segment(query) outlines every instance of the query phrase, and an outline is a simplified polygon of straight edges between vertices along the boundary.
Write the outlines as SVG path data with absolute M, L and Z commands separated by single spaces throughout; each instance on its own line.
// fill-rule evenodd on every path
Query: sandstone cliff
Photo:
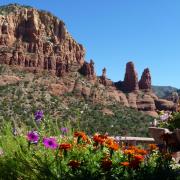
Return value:
M 17 5 L 10 5 L 5 8 L 11 11 L 2 11 L 2 15 L 0 15 L 0 63 L 9 65 L 14 66 L 18 66 L 29 69 L 36 72 L 43 70 L 48 70 L 51 74 L 55 74 L 60 77 L 67 73 L 70 67 L 74 64 L 81 66 L 84 62 L 85 50 L 82 45 L 77 43 L 70 35 L 67 31 L 64 22 L 55 17 L 49 13 L 43 11 L 39 11 L 33 8 L 28 8 Z
M 5 7 L 1 7 L 0 22 L 0 63 L 15 68 L 26 70 L 36 74 L 44 72 L 48 73 L 51 76 L 56 77 L 55 82 L 49 81 L 46 82 L 51 93 L 55 95 L 59 95 L 63 96 L 66 93 L 74 93 L 75 96 L 90 99 L 93 103 L 112 104 L 118 102 L 126 106 L 135 108 L 141 111 L 144 111 L 151 115 L 156 115 L 156 110 L 158 109 L 175 110 L 175 104 L 170 101 L 165 101 L 159 100 L 157 96 L 151 91 L 151 77 L 149 69 L 145 69 L 138 83 L 138 76 L 133 62 L 127 62 L 124 80 L 116 83 L 107 78 L 106 72 L 106 68 L 104 68 L 100 77 L 96 76 L 94 65 L 94 61 L 87 62 L 85 59 L 85 50 L 83 46 L 75 41 L 68 32 L 63 21 L 59 20 L 58 18 L 47 12 L 38 10 L 30 7 L 25 7 L 14 4 Z M 20 81 L 19 77 L 13 77 L 12 82 L 16 81 Z M 12 76 L 4 76 L 9 78 L 10 80 Z M 6 81 L 4 81 L 0 85 L 4 85 Z

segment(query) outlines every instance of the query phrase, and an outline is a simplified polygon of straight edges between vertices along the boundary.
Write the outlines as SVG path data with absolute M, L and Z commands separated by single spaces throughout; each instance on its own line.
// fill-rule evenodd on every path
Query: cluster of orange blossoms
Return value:
M 84 132 L 75 132 L 74 135 L 74 137 L 81 138 L 85 143 L 88 139 L 88 138 Z
M 96 134 L 93 136 L 93 139 L 97 146 L 98 144 L 106 146 L 110 149 L 114 151 L 117 151 L 119 148 L 118 142 L 117 144 L 114 140 L 114 139 L 111 138 L 106 135 L 102 135 Z
M 149 147 L 148 152 L 147 151 L 143 149 L 141 149 L 135 146 L 131 146 L 127 148 L 123 148 L 123 146 L 121 149 L 123 153 L 127 159 L 127 161 L 119 163 L 119 165 L 129 168 L 131 168 L 135 169 L 139 168 L 140 164 L 144 161 L 145 157 L 148 153 L 158 149 L 156 145 L 154 144 L 150 144 Z M 99 147 L 106 146 L 108 149 L 109 147 L 110 153 L 111 155 L 107 155 L 102 158 L 100 166 L 105 171 L 109 171 L 112 167 L 112 163 L 113 165 L 111 158 L 112 156 L 112 152 L 116 151 L 119 149 L 119 145 L 114 139 L 109 137 L 106 135 L 95 134 L 93 137 L 94 145 L 98 150 Z M 76 139 L 75 144 L 77 147 L 81 147 L 82 146 L 86 148 L 86 144 L 90 144 L 91 142 L 90 140 L 84 132 L 76 132 L 75 131 L 74 136 Z M 61 144 L 60 144 L 59 148 L 62 153 L 63 150 L 66 154 L 67 152 L 67 151 L 72 149 L 73 145 L 68 143 L 63 143 Z M 70 160 L 68 164 L 72 169 L 76 169 L 80 167 L 81 163 L 77 160 Z
M 60 143 L 59 149 L 62 150 L 66 151 L 71 149 L 72 147 L 72 145 L 68 143 L 62 143 L 61 145 Z
M 129 148 L 124 150 L 124 155 L 127 155 L 128 157 L 128 161 L 126 162 L 122 162 L 119 164 L 125 167 L 129 167 L 134 169 L 138 168 L 141 162 L 145 159 L 145 155 L 147 155 L 147 151 L 143 149 L 140 149 L 134 146 L 130 146 Z

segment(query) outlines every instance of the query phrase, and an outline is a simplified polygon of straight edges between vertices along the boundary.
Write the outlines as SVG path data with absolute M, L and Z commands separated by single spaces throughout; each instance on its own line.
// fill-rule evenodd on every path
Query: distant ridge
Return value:
M 161 86 L 153 85 L 152 88 L 155 94 L 160 98 L 165 98 L 165 99 L 170 96 L 173 92 L 177 92 L 180 91 L 178 88 L 170 86 Z

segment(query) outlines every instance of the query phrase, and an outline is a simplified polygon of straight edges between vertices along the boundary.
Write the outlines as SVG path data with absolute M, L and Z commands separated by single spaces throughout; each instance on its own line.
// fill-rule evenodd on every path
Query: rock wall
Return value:
M 79 64 L 79 68 L 84 62 L 85 50 L 82 45 L 77 43 L 70 35 L 67 31 L 64 23 L 60 20 L 53 16 L 49 13 L 31 8 L 26 8 L 21 6 L 15 5 L 9 5 L 11 11 L 0 16 L 0 64 L 7 64 L 13 66 L 19 66 L 27 68 L 32 68 L 37 70 L 35 71 L 43 70 L 47 70 L 58 76 L 62 76 L 69 71 L 72 64 Z
M 17 67 L 24 68 L 37 73 L 43 71 L 47 71 L 53 75 L 65 78 L 60 78 L 62 82 L 50 84 L 49 88 L 55 95 L 63 95 L 64 93 L 71 92 L 78 96 L 82 96 L 86 98 L 91 98 L 92 102 L 105 103 L 119 102 L 126 106 L 135 108 L 142 111 L 150 112 L 150 114 L 155 114 L 156 109 L 174 110 L 174 102 L 159 100 L 151 90 L 151 77 L 149 69 L 145 69 L 138 83 L 138 75 L 135 69 L 133 62 L 127 62 L 124 80 L 114 84 L 106 75 L 106 68 L 104 68 L 100 77 L 96 76 L 94 65 L 94 61 L 91 59 L 89 63 L 85 61 L 85 50 L 83 46 L 75 41 L 67 31 L 64 22 L 55 17 L 50 13 L 43 11 L 39 11 L 33 8 L 16 5 L 10 5 L 3 9 L 1 7 L 0 24 L 0 64 L 5 64 Z M 75 73 L 79 75 L 78 71 L 85 76 L 84 81 L 85 82 L 77 81 Z M 67 75 L 68 78 L 63 77 Z M 69 78 L 68 82 L 65 81 Z

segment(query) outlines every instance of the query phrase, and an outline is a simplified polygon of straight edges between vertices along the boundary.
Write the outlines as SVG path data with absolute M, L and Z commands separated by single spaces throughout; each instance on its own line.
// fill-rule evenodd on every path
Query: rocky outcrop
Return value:
M 84 62 L 85 50 L 82 45 L 77 43 L 69 34 L 66 29 L 64 22 L 58 19 L 49 13 L 44 11 L 38 11 L 38 10 L 17 5 L 10 5 L 5 9 L 11 9 L 11 11 L 7 11 L 3 14 L 3 9 L 1 10 L 3 15 L 0 15 L 0 64 L 7 64 L 13 66 L 20 66 L 26 68 L 30 68 L 37 72 L 41 70 L 45 70 L 50 72 L 60 77 L 64 75 L 69 72 L 70 67 L 74 64 L 78 64 L 80 68 Z
M 176 106 L 173 102 L 159 99 L 151 90 L 151 77 L 149 69 L 147 67 L 144 71 L 139 82 L 138 81 L 138 76 L 132 61 L 126 64 L 126 70 L 124 80 L 116 83 L 107 78 L 106 72 L 106 68 L 103 69 L 101 77 L 96 77 L 94 65 L 94 61 L 86 62 L 85 59 L 85 50 L 82 45 L 77 43 L 70 35 L 67 31 L 64 22 L 58 19 L 49 13 L 44 11 L 39 11 L 30 7 L 25 7 L 17 5 L 8 5 L 4 10 L 0 8 L 1 12 L 0 19 L 0 64 L 4 64 L 22 70 L 26 70 L 35 73 L 42 73 L 46 72 L 57 80 L 53 82 L 48 82 L 48 90 L 53 94 L 62 96 L 67 93 L 71 93 L 75 96 L 79 97 L 83 97 L 95 103 L 113 104 L 115 102 L 121 103 L 125 106 L 130 107 L 155 115 L 156 109 L 175 110 Z M 0 77 L 0 84 L 16 83 L 21 80 L 14 77 Z M 84 80 L 80 74 L 84 75 Z M 177 98 L 174 98 L 177 103 Z
M 99 82 L 105 86 L 107 85 L 106 76 L 106 68 L 103 68 L 102 72 L 102 76 L 101 74 Z
M 145 68 L 147 69 L 144 69 L 143 73 L 139 82 L 139 89 L 144 89 L 148 90 L 151 89 L 151 77 L 150 73 L 149 68 Z
M 175 111 L 177 110 L 177 105 L 171 101 L 170 101 L 163 99 L 157 99 L 156 101 L 155 99 L 155 104 L 157 109 L 160 110 Z
M 105 86 L 113 86 L 113 82 L 109 79 L 107 77 L 106 72 L 107 72 L 106 68 L 103 68 L 102 73 L 102 74 L 99 79 L 99 83 L 103 84 Z
M 90 63 L 89 63 L 85 61 L 81 68 L 80 68 L 79 72 L 85 76 L 90 79 L 95 79 L 96 77 L 95 71 L 94 68 L 94 61 L 92 60 L 90 60 Z
M 124 80 L 122 85 L 123 91 L 128 92 L 130 92 L 135 91 L 139 89 L 138 84 L 138 76 L 134 66 L 133 62 L 128 62 L 126 65 L 126 70 Z

